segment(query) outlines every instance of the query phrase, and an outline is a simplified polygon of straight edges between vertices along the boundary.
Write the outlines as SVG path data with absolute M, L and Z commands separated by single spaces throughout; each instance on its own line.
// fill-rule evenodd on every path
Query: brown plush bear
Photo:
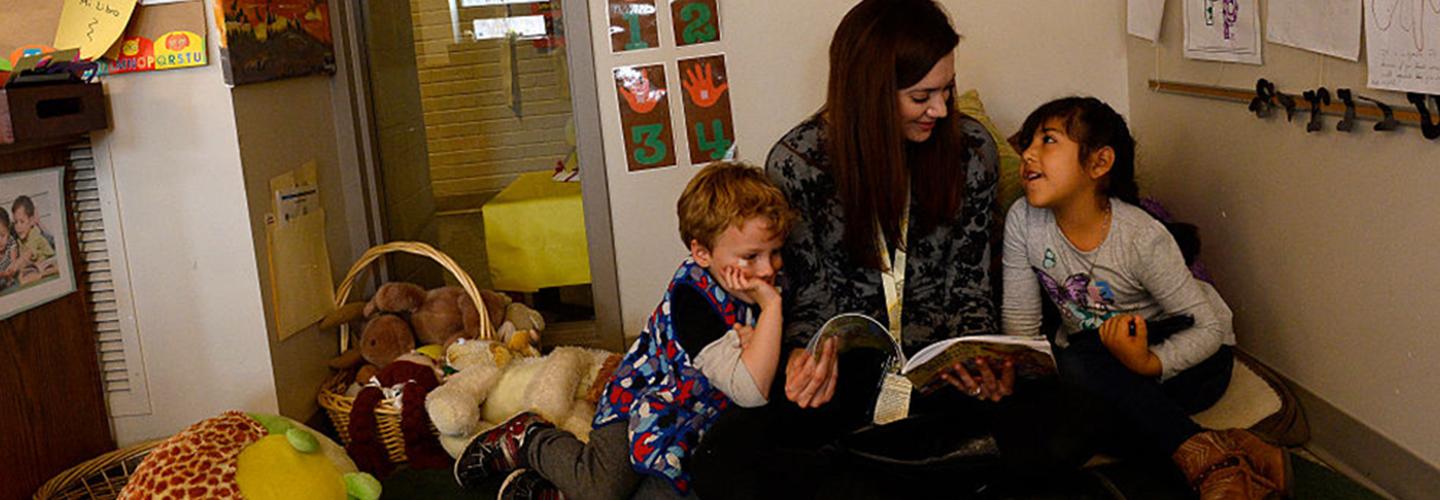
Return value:
M 332 327 L 362 317 L 368 318 L 361 332 L 359 346 L 331 361 L 330 366 L 337 369 L 348 369 L 364 361 L 369 365 L 363 368 L 356 380 L 364 380 L 399 357 L 414 350 L 417 346 L 432 345 L 446 346 L 460 338 L 472 339 L 480 336 L 480 313 L 466 293 L 460 287 L 444 287 L 427 291 L 417 285 L 397 282 L 382 285 L 368 303 L 349 305 L 336 310 L 322 322 L 322 328 Z M 493 326 L 503 321 L 507 306 L 511 302 L 508 296 L 481 290 Z

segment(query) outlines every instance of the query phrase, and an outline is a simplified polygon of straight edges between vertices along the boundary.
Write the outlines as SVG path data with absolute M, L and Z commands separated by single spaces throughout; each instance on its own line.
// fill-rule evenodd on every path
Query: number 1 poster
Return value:
M 622 129 L 625 141 L 628 170 L 632 172 L 675 165 L 674 138 L 672 129 L 664 64 L 616 67 L 613 72 L 618 96 Z
M 714 42 L 720 40 L 718 0 L 671 0 L 671 17 L 677 46 L 684 46 Z
M 613 53 L 656 48 L 660 45 L 658 32 L 656 0 L 609 0 L 608 7 L 611 48 Z
M 678 65 L 684 91 L 683 102 L 685 124 L 692 165 L 702 165 L 710 162 L 734 157 L 735 131 L 728 85 L 728 74 L 723 53 L 710 56 L 679 60 Z

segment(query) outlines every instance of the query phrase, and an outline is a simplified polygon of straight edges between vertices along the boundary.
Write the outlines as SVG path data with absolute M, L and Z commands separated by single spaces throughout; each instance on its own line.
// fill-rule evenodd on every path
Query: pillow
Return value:
M 997 200 L 1002 219 L 1012 203 L 1022 195 L 1019 170 L 1022 162 L 1020 155 L 1009 143 L 1005 134 L 1001 133 L 988 116 L 977 90 L 972 89 L 958 96 L 955 103 L 958 110 L 974 119 L 987 129 L 994 139 L 999 155 L 999 185 L 997 191 Z

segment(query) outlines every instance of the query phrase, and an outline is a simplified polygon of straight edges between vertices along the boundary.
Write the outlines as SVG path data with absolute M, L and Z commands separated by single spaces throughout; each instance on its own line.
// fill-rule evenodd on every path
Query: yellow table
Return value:
M 585 284 L 591 281 L 580 184 L 551 181 L 551 171 L 524 173 L 482 207 L 489 267 L 494 288 L 501 291 L 531 292 L 544 288 Z

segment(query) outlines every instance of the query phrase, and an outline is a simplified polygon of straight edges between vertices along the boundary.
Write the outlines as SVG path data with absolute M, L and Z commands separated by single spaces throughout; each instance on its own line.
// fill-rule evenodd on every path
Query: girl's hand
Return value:
M 997 402 L 1013 393 L 1015 372 L 1013 361 L 1007 358 L 1000 366 L 1000 373 L 998 377 L 983 357 L 975 360 L 975 369 L 974 374 L 964 368 L 963 364 L 957 363 L 951 367 L 949 371 L 941 372 L 941 377 L 948 383 L 966 394 L 982 400 Z
M 761 279 L 746 277 L 743 271 L 738 266 L 727 266 L 718 273 L 716 277 L 724 287 L 734 292 L 741 292 L 745 294 L 740 298 L 747 298 L 759 305 L 763 309 L 771 309 L 779 305 L 781 298 L 777 289 L 771 284 Z
M 806 349 L 798 348 L 791 351 L 786 366 L 786 384 L 785 389 L 786 397 L 801 408 L 816 408 L 829 402 L 833 396 L 838 375 L 838 358 L 836 353 L 837 347 L 834 339 L 827 339 L 823 344 L 818 357 L 812 357 Z
M 1161 364 L 1158 357 L 1149 350 L 1148 335 L 1145 320 L 1137 315 L 1117 315 L 1105 321 L 1100 330 L 1100 337 L 1103 345 L 1125 366 L 1137 374 L 1148 376 L 1158 376 L 1161 372 Z M 1134 335 L 1129 334 L 1133 327 Z

